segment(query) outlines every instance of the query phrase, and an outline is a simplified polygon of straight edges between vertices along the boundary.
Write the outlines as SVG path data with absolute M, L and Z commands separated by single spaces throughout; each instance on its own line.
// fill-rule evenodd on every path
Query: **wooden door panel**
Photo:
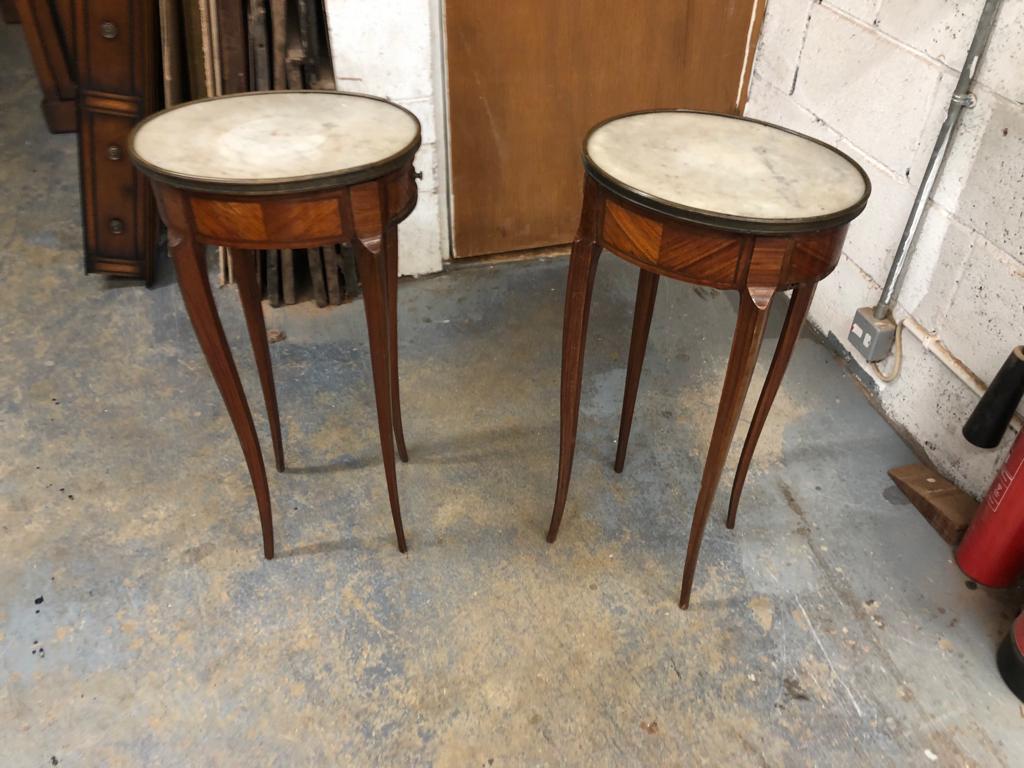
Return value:
M 614 114 L 653 107 L 680 107 L 735 112 L 741 108 L 738 98 L 749 52 L 753 52 L 764 0 L 514 0 L 446 0 L 446 19 L 455 256 L 462 257 L 527 249 L 569 242 L 574 235 L 582 192 L 581 143 L 588 129 Z

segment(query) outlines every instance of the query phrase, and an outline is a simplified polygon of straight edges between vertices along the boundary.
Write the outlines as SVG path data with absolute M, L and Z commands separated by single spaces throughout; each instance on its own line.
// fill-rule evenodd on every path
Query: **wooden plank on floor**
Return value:
M 914 464 L 891 469 L 888 474 L 899 488 L 946 542 L 952 545 L 958 544 L 971 521 L 978 506 L 976 500 L 930 468 L 920 464 Z

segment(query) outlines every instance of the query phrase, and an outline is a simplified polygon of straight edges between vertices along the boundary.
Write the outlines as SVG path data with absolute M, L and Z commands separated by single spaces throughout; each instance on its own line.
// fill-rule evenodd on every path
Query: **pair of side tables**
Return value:
M 852 159 L 823 143 L 776 126 L 739 117 L 680 110 L 661 110 L 617 116 L 596 126 L 584 140 L 585 183 L 581 219 L 570 257 L 563 334 L 559 459 L 554 507 L 547 539 L 555 542 L 566 502 L 575 445 L 587 324 L 599 254 L 605 249 L 640 268 L 615 468 L 622 472 L 658 284 L 661 276 L 739 293 L 739 311 L 719 407 L 691 527 L 679 604 L 688 607 L 701 540 L 762 342 L 769 307 L 775 294 L 793 289 L 786 320 L 739 459 L 726 522 L 731 529 L 754 448 L 784 374 L 816 286 L 837 264 L 848 223 L 863 210 L 871 190 L 867 175 Z M 130 143 L 134 163 L 151 179 L 187 312 L 239 438 L 256 494 L 266 558 L 274 557 L 274 538 L 267 475 L 252 416 L 218 315 L 208 279 L 205 246 L 228 246 L 269 417 L 276 468 L 285 466 L 270 354 L 255 271 L 255 250 L 351 244 L 363 292 L 382 455 L 398 549 L 406 552 L 395 470 L 395 454 L 407 462 L 400 410 L 397 331 L 398 224 L 414 209 L 417 194 L 413 158 L 420 144 L 420 124 L 410 112 L 385 100 L 357 94 L 301 91 L 243 94 L 191 102 L 151 116 L 136 127 Z

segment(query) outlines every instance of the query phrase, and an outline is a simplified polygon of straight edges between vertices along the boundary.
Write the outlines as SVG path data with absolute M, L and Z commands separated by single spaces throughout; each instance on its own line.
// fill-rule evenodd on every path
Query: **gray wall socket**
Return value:
M 874 307 L 861 307 L 856 312 L 852 322 L 848 338 L 852 345 L 867 362 L 878 362 L 883 360 L 890 354 L 895 338 L 896 324 L 890 315 L 883 319 L 874 318 Z

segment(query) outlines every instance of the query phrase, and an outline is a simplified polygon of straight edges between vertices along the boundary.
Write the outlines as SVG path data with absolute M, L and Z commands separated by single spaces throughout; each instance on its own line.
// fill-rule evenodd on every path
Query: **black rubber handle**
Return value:
M 964 437 L 973 445 L 983 448 L 993 448 L 997 446 L 1011 420 L 1024 393 L 1024 346 L 1018 346 L 1013 350 L 980 400 L 962 430 Z

